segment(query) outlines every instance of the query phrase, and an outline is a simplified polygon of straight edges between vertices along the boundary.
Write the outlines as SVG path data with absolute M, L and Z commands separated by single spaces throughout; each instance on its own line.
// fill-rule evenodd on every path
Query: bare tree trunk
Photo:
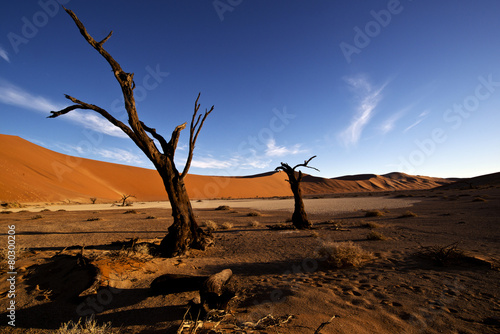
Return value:
M 306 214 L 301 192 L 300 185 L 300 181 L 296 181 L 293 185 L 291 182 L 291 187 L 294 197 L 294 211 L 292 217 L 292 222 L 295 227 L 299 229 L 307 229 L 312 227 L 312 225 L 309 221 Z
M 296 174 L 295 169 L 299 167 L 305 167 L 317 170 L 318 169 L 306 165 L 316 156 L 313 156 L 302 164 L 298 164 L 292 168 L 291 166 L 286 163 L 281 162 L 281 166 L 276 168 L 276 171 L 282 170 L 287 174 L 290 185 L 294 196 L 294 211 L 292 217 L 292 222 L 294 226 L 298 229 L 308 229 L 312 227 L 312 223 L 308 219 L 305 210 L 300 187 L 300 183 L 302 179 L 302 172 L 300 171 Z
M 168 233 L 162 241 L 160 247 L 161 255 L 169 257 L 185 254 L 191 248 L 203 248 L 213 243 L 208 234 L 198 228 L 185 186 L 184 181 L 190 167 L 197 138 L 206 118 L 213 111 L 214 106 L 203 114 L 198 114 L 200 106 L 198 102 L 200 94 L 196 100 L 189 130 L 189 150 L 186 163 L 181 173 L 175 168 L 174 157 L 181 131 L 186 128 L 186 123 L 177 126 L 172 133 L 170 141 L 165 140 L 154 128 L 150 128 L 139 119 L 136 108 L 134 95 L 135 83 L 133 79 L 134 74 L 125 72 L 117 61 L 103 48 L 103 44 L 111 37 L 112 31 L 104 39 L 98 42 L 87 32 L 85 26 L 72 11 L 63 7 L 73 20 L 78 28 L 81 34 L 90 45 L 103 56 L 111 67 L 113 73 L 121 88 L 124 101 L 125 108 L 129 117 L 127 125 L 113 117 L 108 111 L 95 105 L 84 102 L 66 94 L 66 98 L 75 103 L 59 111 L 51 111 L 49 118 L 55 118 L 70 112 L 75 109 L 92 110 L 98 113 L 129 136 L 151 161 L 156 168 L 162 179 L 171 204 L 174 222 L 169 228 Z M 161 151 L 153 140 L 148 133 L 161 144 Z

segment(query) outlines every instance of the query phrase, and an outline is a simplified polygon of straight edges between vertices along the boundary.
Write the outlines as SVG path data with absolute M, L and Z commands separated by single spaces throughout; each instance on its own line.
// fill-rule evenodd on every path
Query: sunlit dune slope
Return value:
M 0 201 L 11 202 L 47 202 L 72 201 L 88 202 L 92 196 L 101 201 L 118 201 L 124 193 L 134 195 L 136 201 L 153 201 L 168 200 L 162 182 L 155 170 L 109 163 L 69 156 L 46 149 L 16 136 L 0 135 Z M 191 199 L 222 198 L 245 198 L 287 196 L 292 195 L 284 173 L 269 172 L 253 176 L 231 177 L 188 175 L 186 179 L 186 186 Z M 304 175 L 302 185 L 303 193 L 307 195 L 347 192 L 417 189 L 428 189 L 452 182 L 445 179 L 408 175 L 401 173 L 391 173 L 382 176 L 370 174 L 348 176 L 330 179 Z

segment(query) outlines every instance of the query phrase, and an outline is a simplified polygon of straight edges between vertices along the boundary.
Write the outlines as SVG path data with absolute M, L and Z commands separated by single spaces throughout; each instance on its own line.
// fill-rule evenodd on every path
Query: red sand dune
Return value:
M 0 201 L 9 202 L 48 202 L 73 201 L 88 202 L 92 196 L 101 201 L 117 201 L 125 194 L 134 194 L 137 201 L 153 201 L 168 200 L 162 182 L 155 170 L 109 163 L 69 156 L 46 149 L 16 136 L 0 135 Z M 284 173 L 271 172 L 253 176 L 239 177 L 228 177 L 188 175 L 185 182 L 191 199 L 218 198 L 246 198 L 284 196 L 290 196 L 291 192 Z M 401 173 L 391 173 L 382 176 L 376 175 L 359 175 L 328 179 L 308 175 L 304 176 L 302 186 L 304 194 L 325 194 L 329 193 L 433 188 L 451 182 L 445 179 L 408 175 Z

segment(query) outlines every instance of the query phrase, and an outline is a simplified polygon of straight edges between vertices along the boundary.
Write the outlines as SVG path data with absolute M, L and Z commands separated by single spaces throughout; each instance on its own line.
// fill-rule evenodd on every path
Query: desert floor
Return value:
M 435 190 L 376 194 L 344 195 L 339 198 L 310 198 L 305 203 L 314 230 L 271 230 L 265 226 L 285 222 L 290 216 L 290 200 L 236 201 L 202 201 L 193 203 L 200 223 L 211 221 L 217 223 L 216 245 L 205 251 L 192 251 L 187 257 L 168 259 L 156 258 L 144 252 L 127 250 L 123 244 L 113 242 L 139 238 L 138 242 L 160 242 L 172 220 L 169 209 L 155 207 L 162 203 L 139 203 L 123 208 L 102 205 L 73 207 L 41 206 L 17 209 L 6 209 L 0 214 L 2 253 L 6 253 L 8 226 L 15 225 L 17 251 L 15 293 L 15 327 L 8 326 L 6 309 L 10 300 L 6 255 L 2 255 L 2 272 L 0 287 L 2 314 L 1 333 L 56 333 L 61 324 L 93 315 L 99 324 L 109 322 L 122 333 L 177 333 L 186 313 L 188 302 L 199 294 L 195 291 L 165 294 L 154 293 L 149 287 L 154 279 L 165 274 L 209 275 L 230 267 L 241 290 L 231 304 L 230 311 L 204 323 L 197 333 L 212 327 L 215 333 L 314 333 L 320 325 L 331 320 L 317 333 L 500 333 L 500 228 L 500 187 L 479 189 Z M 351 242 L 372 254 L 372 258 L 354 267 L 334 268 L 320 252 L 331 242 Z M 443 266 L 428 257 L 417 255 L 440 247 L 442 258 L 451 260 Z M 382 216 L 366 217 L 366 210 L 380 209 Z M 464 251 L 467 256 L 453 259 L 451 250 Z M 231 210 L 214 210 L 221 204 L 230 206 Z M 92 269 L 99 267 L 100 274 L 96 281 Z M 188 333 L 190 323 L 186 321 L 183 333 Z M 75 261 L 80 253 L 87 261 Z

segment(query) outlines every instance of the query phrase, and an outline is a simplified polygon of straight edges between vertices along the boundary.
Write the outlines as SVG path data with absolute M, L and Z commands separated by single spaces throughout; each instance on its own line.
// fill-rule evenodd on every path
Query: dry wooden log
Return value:
M 235 282 L 232 278 L 233 275 L 231 269 L 225 269 L 225 270 L 210 276 L 203 284 L 200 290 L 200 297 L 202 306 L 207 312 L 214 309 L 223 310 L 227 310 L 229 302 L 236 294 L 237 290 Z

